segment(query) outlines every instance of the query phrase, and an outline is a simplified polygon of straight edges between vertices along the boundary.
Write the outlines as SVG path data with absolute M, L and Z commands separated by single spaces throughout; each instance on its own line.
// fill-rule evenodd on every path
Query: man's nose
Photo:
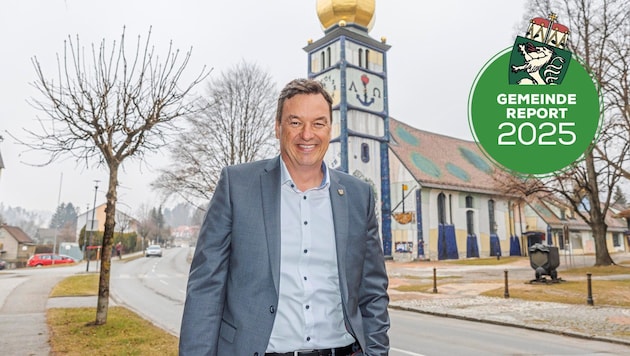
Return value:
M 307 140 L 313 137 L 314 135 L 313 129 L 311 125 L 304 125 L 301 133 L 301 137 L 306 140 Z

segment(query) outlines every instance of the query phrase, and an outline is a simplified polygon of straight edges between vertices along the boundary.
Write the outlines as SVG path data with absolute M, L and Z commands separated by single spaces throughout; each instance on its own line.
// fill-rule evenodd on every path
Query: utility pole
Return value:
M 58 195 L 57 206 L 55 210 L 56 212 L 58 208 L 59 210 L 60 204 L 60 199 L 62 186 L 63 176 L 63 171 L 60 176 L 60 182 Z M 58 226 L 55 226 L 54 237 L 53 253 L 56 253 L 57 245 Z

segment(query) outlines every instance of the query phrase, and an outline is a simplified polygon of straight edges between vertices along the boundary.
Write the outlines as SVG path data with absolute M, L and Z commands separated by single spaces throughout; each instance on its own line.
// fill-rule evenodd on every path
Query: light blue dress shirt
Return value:
M 291 351 L 341 347 L 351 344 L 356 340 L 345 329 L 339 282 L 334 225 L 329 190 L 329 173 L 326 166 L 322 164 L 324 178 L 320 186 L 301 192 L 294 183 L 283 161 L 281 159 L 281 256 L 278 306 L 267 352 L 287 352 Z

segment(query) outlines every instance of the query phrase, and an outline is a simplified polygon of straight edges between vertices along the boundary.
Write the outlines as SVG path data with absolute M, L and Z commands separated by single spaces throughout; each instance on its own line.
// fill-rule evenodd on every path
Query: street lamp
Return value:
M 94 230 L 95 209 L 97 194 L 99 180 L 94 180 L 95 184 L 94 202 L 93 205 L 92 218 L 90 234 L 88 240 L 87 251 L 90 248 L 91 244 L 92 235 Z M 88 255 L 86 268 L 86 272 L 90 271 L 89 270 L 89 266 L 90 260 L 89 255 L 89 251 L 88 251 Z

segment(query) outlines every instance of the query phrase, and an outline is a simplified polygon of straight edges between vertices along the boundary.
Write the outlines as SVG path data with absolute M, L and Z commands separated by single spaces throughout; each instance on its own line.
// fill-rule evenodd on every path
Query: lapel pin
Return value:
M 340 196 L 343 196 L 344 194 L 344 190 L 342 189 L 338 189 L 337 191 Z

